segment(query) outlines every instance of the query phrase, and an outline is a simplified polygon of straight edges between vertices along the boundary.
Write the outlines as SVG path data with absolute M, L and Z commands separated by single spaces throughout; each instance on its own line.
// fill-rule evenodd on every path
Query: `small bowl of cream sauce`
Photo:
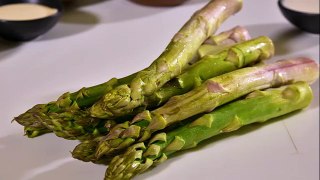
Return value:
M 319 34 L 319 15 L 320 17 L 319 10 L 319 0 L 279 0 L 278 3 L 280 10 L 287 20 L 297 27 L 304 31 L 316 34 Z
M 17 41 L 28 41 L 34 39 L 43 34 L 49 31 L 58 21 L 61 15 L 62 7 L 60 0 L 0 0 L 0 36 L 5 39 Z

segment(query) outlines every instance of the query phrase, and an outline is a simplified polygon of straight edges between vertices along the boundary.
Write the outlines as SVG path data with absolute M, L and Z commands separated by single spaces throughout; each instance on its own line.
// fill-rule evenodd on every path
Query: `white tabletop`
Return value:
M 34 105 L 54 100 L 62 93 L 68 91 L 74 91 L 84 86 L 90 86 L 101 83 L 113 77 L 122 77 L 148 66 L 162 51 L 174 34 L 194 12 L 205 4 L 206 0 L 190 0 L 181 6 L 163 8 L 149 7 L 137 5 L 127 0 L 108 0 L 89 4 L 90 0 L 84 1 L 84 4 L 66 12 L 60 22 L 53 29 L 43 36 L 29 42 L 18 44 L 0 40 L 0 176 L 0 180 L 54 180 L 58 179 L 97 180 L 103 179 L 106 167 L 72 159 L 70 152 L 78 142 L 61 139 L 51 134 L 32 139 L 23 136 L 23 127 L 16 123 L 11 123 L 12 119 Z M 273 121 L 264 125 L 254 125 L 241 129 L 237 132 L 215 138 L 193 151 L 181 154 L 169 160 L 156 168 L 136 178 L 158 180 L 168 179 L 181 180 L 231 180 L 235 179 L 258 180 L 319 180 L 319 80 L 312 85 L 315 96 L 314 101 L 307 109 L 278 121 Z M 219 30 L 223 31 L 236 25 L 242 25 L 248 28 L 253 37 L 261 35 L 267 35 L 273 39 L 276 47 L 276 54 L 273 60 L 289 57 L 302 56 L 308 56 L 319 62 L 319 36 L 299 31 L 286 21 L 278 9 L 276 0 L 245 0 L 243 10 L 225 22 Z

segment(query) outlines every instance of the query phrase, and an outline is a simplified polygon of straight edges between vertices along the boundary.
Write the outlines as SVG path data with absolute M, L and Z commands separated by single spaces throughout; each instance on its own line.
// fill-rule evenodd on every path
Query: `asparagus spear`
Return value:
M 115 180 L 119 179 L 123 180 L 130 179 L 134 176 L 143 172 L 150 168 L 163 162 L 175 152 L 195 147 L 199 143 L 204 140 L 219 134 L 236 130 L 243 126 L 257 122 L 264 122 L 273 118 L 307 107 L 310 103 L 313 97 L 311 89 L 307 83 L 303 82 L 296 82 L 298 83 L 274 89 L 270 89 L 265 91 L 255 91 L 248 95 L 245 99 L 236 101 L 223 106 L 210 113 L 204 115 L 190 123 L 172 131 L 160 133 L 154 136 L 148 144 L 143 142 L 131 146 L 124 154 L 114 157 L 107 170 L 105 180 Z
M 71 110 L 59 113 L 48 113 L 47 116 L 51 118 L 38 118 L 46 127 L 54 132 L 56 136 L 72 140 L 82 140 L 91 139 L 106 134 L 112 126 L 116 124 L 114 120 L 103 120 L 96 118 L 91 117 L 87 110 L 78 110 L 70 111 Z
M 200 86 L 182 95 L 173 97 L 165 104 L 159 108 L 152 111 L 146 110 L 136 115 L 132 121 L 119 124 L 112 128 L 109 133 L 99 144 L 96 154 L 97 158 L 116 152 L 127 147 L 137 141 L 141 142 L 146 140 L 155 132 L 164 129 L 170 125 L 183 120 L 197 114 L 211 111 L 215 108 L 251 92 L 255 90 L 278 86 L 297 81 L 302 81 L 311 82 L 318 78 L 319 72 L 318 65 L 313 60 L 306 58 L 298 58 L 294 59 L 284 60 L 268 65 L 262 65 L 254 67 L 249 67 L 241 69 L 209 79 Z
M 150 107 L 158 106 L 163 103 L 167 101 L 171 97 L 177 95 L 183 94 L 189 91 L 196 86 L 201 85 L 204 81 L 208 79 L 225 73 L 230 72 L 248 65 L 253 64 L 262 60 L 268 59 L 273 56 L 274 52 L 274 47 L 271 39 L 262 35 L 261 37 L 257 38 L 238 44 L 226 49 L 218 54 L 212 55 L 208 55 L 204 56 L 201 60 L 191 66 L 187 71 L 171 81 L 165 85 L 152 95 L 146 98 L 146 104 Z
M 201 44 L 212 34 L 216 31 L 220 24 L 230 16 L 240 10 L 242 6 L 242 0 L 212 0 L 204 7 L 193 15 L 189 21 L 183 26 L 173 38 L 162 54 L 147 68 L 142 71 L 138 72 L 135 78 L 130 83 L 119 86 L 109 92 L 100 100 L 91 107 L 91 114 L 93 117 L 106 118 L 110 118 L 127 114 L 143 104 L 145 96 L 149 96 L 161 87 L 167 82 L 181 73 L 186 68 L 188 63 L 192 60 Z
M 271 57 L 274 53 L 274 47 L 272 41 L 268 38 L 263 36 L 258 38 L 235 45 L 230 48 L 223 51 L 216 55 L 207 56 L 190 67 L 187 71 L 176 78 L 175 81 L 169 83 L 153 95 L 149 100 L 149 104 L 159 104 L 165 101 L 174 95 L 182 94 L 190 90 L 194 86 L 198 86 L 205 80 L 221 74 L 226 73 L 258 61 Z M 96 148 L 97 159 L 101 159 L 100 157 L 108 148 L 104 147 L 106 142 L 107 137 L 83 142 L 78 145 L 73 152 L 74 158 L 86 161 L 91 161 L 95 162 L 96 160 L 95 156 L 91 155 L 88 157 L 87 149 L 91 149 L 91 152 L 94 153 Z M 120 142 L 126 146 L 129 146 L 134 140 L 128 137 L 125 142 L 117 141 L 118 140 L 112 141 L 112 147 L 117 145 L 116 143 Z M 119 131 L 120 132 L 129 126 L 129 122 L 125 122 L 125 123 L 118 125 L 115 131 Z M 97 144 L 93 143 L 94 140 Z
M 106 82 L 92 87 L 87 88 L 83 88 L 76 92 L 72 93 L 68 92 L 59 97 L 57 101 L 54 101 L 47 104 L 39 104 L 35 106 L 19 116 L 14 118 L 14 121 L 18 121 L 17 122 L 25 127 L 25 132 L 28 137 L 35 137 L 42 134 L 47 133 L 53 131 L 41 122 L 46 121 L 50 121 L 50 119 L 57 118 L 60 113 L 64 113 L 66 111 L 76 111 L 90 106 L 100 98 L 107 92 L 116 86 L 130 82 L 136 74 L 131 75 L 120 79 L 113 78 Z M 65 116 L 61 115 L 61 119 L 65 118 Z

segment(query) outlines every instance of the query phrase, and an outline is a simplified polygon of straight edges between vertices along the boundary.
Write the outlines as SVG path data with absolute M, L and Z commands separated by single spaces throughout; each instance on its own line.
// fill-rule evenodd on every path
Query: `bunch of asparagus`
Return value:
M 295 58 L 268 64 L 260 62 L 272 57 L 274 53 L 274 46 L 270 38 L 263 36 L 251 39 L 249 33 L 245 28 L 238 26 L 222 33 L 214 35 L 221 23 L 241 9 L 242 5 L 242 0 L 213 0 L 194 14 L 190 19 L 175 35 L 162 54 L 147 68 L 123 78 L 113 78 L 106 82 L 92 87 L 83 88 L 76 92 L 63 94 L 55 101 L 45 104 L 39 104 L 14 119 L 20 124 L 24 126 L 25 133 L 29 138 L 52 132 L 58 136 L 67 139 L 81 140 L 72 152 L 72 156 L 76 159 L 109 165 L 104 179 L 130 179 L 134 176 L 164 161 L 177 151 L 195 147 L 200 142 L 218 134 L 233 131 L 243 126 L 256 122 L 263 122 L 268 120 L 308 106 L 312 99 L 312 92 L 309 84 L 316 80 L 319 75 L 318 65 L 312 60 L 307 58 Z

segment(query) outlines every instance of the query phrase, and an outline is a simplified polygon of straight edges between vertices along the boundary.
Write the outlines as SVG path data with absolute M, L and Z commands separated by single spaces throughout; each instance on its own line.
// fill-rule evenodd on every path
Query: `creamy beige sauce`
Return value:
M 313 13 L 318 14 L 319 12 L 319 0 L 283 0 L 283 5 L 289 9 L 295 10 L 297 11 L 309 13 Z
M 55 14 L 59 11 L 58 10 L 53 8 L 42 5 L 37 4 L 25 3 L 19 3 L 15 4 L 11 4 L 0 6 L 0 19 L 3 20 L 20 21 L 27 20 L 31 20 L 38 19 L 50 16 Z

